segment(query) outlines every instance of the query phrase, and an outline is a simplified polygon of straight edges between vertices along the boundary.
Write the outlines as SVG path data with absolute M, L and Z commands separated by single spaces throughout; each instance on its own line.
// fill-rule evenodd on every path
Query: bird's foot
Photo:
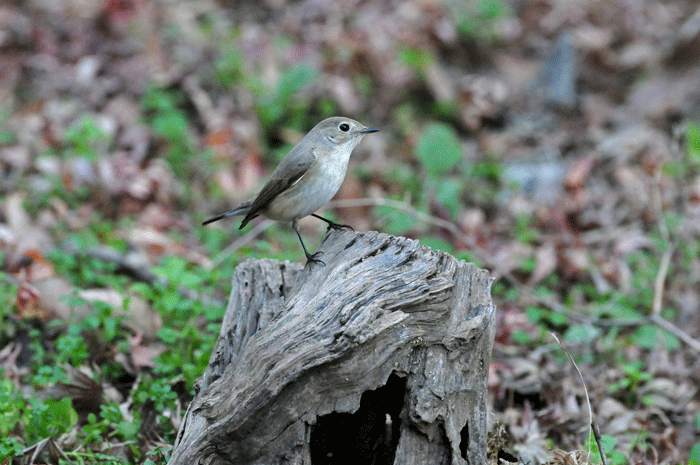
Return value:
M 354 228 L 351 226 L 347 224 L 341 224 L 330 221 L 328 223 L 327 231 L 334 230 L 349 229 L 353 231 L 354 233 Z
M 312 254 L 306 253 L 307 262 L 307 266 L 310 263 L 318 263 L 324 266 L 326 265 L 326 263 L 318 258 L 316 258 L 324 253 L 322 251 L 318 251 Z

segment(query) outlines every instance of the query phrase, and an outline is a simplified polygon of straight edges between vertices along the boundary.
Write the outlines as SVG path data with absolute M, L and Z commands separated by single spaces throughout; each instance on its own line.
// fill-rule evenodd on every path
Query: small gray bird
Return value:
M 352 150 L 358 145 L 364 135 L 378 131 L 378 129 L 366 127 L 353 119 L 342 117 L 331 117 L 320 122 L 286 155 L 271 175 L 270 179 L 254 199 L 243 203 L 233 209 L 204 221 L 204 225 L 232 216 L 244 216 L 239 229 L 243 228 L 249 221 L 260 215 L 277 221 L 290 222 L 300 241 L 308 262 L 326 264 L 316 257 L 323 252 L 310 254 L 305 246 L 298 228 L 298 219 L 311 215 L 328 223 L 328 229 L 351 228 L 350 226 L 336 223 L 314 213 L 334 197 L 343 182 Z

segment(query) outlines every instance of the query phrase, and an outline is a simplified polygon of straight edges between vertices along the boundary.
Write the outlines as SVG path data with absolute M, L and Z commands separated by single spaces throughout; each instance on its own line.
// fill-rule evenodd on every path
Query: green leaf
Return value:
M 625 465 L 628 463 L 627 458 L 624 454 L 618 451 L 614 451 L 609 452 L 605 451 L 608 458 L 608 465 Z
M 452 127 L 442 123 L 433 123 L 428 125 L 422 134 L 414 152 L 429 176 L 437 177 L 444 174 L 456 166 L 462 159 L 461 149 L 457 135 L 455 131 Z
M 215 73 L 223 87 L 229 88 L 241 80 L 244 74 L 243 71 L 243 65 L 244 61 L 243 56 L 239 49 L 234 46 L 229 46 L 215 63 Z
M 532 340 L 530 334 L 525 331 L 520 330 L 512 333 L 511 337 L 512 339 L 516 344 L 523 345 L 529 344 Z
M 385 221 L 389 221 L 382 227 L 383 231 L 389 234 L 401 235 L 415 227 L 416 221 L 411 215 L 405 212 L 388 207 L 377 207 L 377 215 Z
M 569 323 L 569 319 L 567 315 L 563 313 L 553 311 L 548 314 L 548 319 L 551 324 L 555 326 L 564 326 Z
M 568 341 L 580 343 L 591 342 L 598 338 L 600 334 L 600 330 L 594 327 L 585 325 L 574 325 L 569 327 L 564 334 L 564 339 Z
M 186 272 L 181 275 L 179 282 L 180 285 L 193 289 L 197 289 L 198 286 L 202 283 L 203 279 L 200 275 L 190 272 Z
M 0 460 L 4 460 L 10 458 L 16 457 L 22 455 L 23 445 L 18 439 L 9 437 L 2 437 L 0 440 Z
M 662 343 L 665 344 L 666 350 L 677 350 L 680 346 L 680 342 L 677 337 L 651 324 L 646 324 L 639 326 L 632 337 L 633 341 L 641 347 L 647 349 L 654 349 Z
M 538 307 L 531 306 L 527 306 L 529 307 L 526 307 L 526 313 L 528 317 L 528 319 L 532 324 L 537 323 L 543 319 L 544 313 L 542 309 Z
M 694 123 L 689 123 L 687 127 L 685 136 L 688 158 L 689 163 L 696 168 L 700 163 L 700 124 Z
M 463 183 L 461 180 L 454 178 L 449 178 L 439 182 L 437 186 L 436 195 L 436 200 L 449 209 L 453 217 L 455 216 L 461 205 L 461 200 L 460 196 L 462 191 Z
M 688 457 L 688 465 L 700 465 L 700 442 L 699 442 L 692 446 L 690 450 Z
M 431 64 L 433 58 L 431 54 L 419 48 L 404 46 L 399 51 L 399 60 L 416 70 L 421 71 Z
M 604 433 L 601 437 L 601 441 L 606 452 L 606 454 L 612 451 L 616 446 L 618 442 L 615 438 L 609 435 L 605 434 Z
M 454 250 L 451 244 L 441 239 L 433 237 L 427 237 L 420 240 L 421 245 L 429 246 L 431 249 L 440 250 L 452 254 Z
M 171 328 L 163 327 L 158 332 L 158 338 L 166 344 L 171 345 L 175 343 L 180 339 L 180 332 Z
M 116 424 L 115 429 L 116 433 L 124 440 L 137 440 L 139 431 L 141 426 L 139 423 L 126 421 L 122 421 Z
M 305 64 L 301 64 L 285 71 L 279 84 L 277 93 L 278 101 L 283 105 L 281 106 L 286 107 L 285 103 L 289 102 L 303 87 L 312 82 L 316 74 L 312 68 Z
M 68 431 L 78 420 L 77 412 L 73 408 L 70 399 L 66 397 L 60 400 L 48 399 L 42 403 L 37 401 L 33 403 L 33 408 L 29 414 L 29 420 L 26 427 L 27 434 L 31 441 L 39 440 L 48 437 L 55 437 Z
M 21 397 L 20 393 L 15 391 L 14 384 L 11 379 L 2 379 L 0 382 L 0 436 L 5 436 L 12 431 L 20 420 L 22 408 L 24 407 L 24 402 Z
M 606 457 L 610 457 L 614 455 L 614 449 L 618 441 L 613 437 L 604 433 L 601 437 L 601 442 L 605 451 Z M 585 448 L 591 450 L 592 457 L 590 457 L 598 462 L 602 461 L 600 460 L 601 454 L 598 445 L 592 432 L 591 433 L 588 438 L 587 437 Z M 618 463 L 617 461 L 612 463 Z

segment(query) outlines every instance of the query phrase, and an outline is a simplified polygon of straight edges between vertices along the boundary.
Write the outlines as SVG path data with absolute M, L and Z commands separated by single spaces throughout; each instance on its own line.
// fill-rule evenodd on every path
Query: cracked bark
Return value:
M 306 266 L 270 260 L 248 260 L 235 269 L 229 303 L 208 368 L 195 387 L 196 394 L 185 415 L 173 449 L 171 464 L 311 464 L 351 463 L 486 464 L 486 384 L 493 339 L 495 307 L 490 297 L 491 279 L 487 272 L 447 254 L 418 245 L 417 241 L 373 232 L 329 231 L 320 246 L 326 266 Z

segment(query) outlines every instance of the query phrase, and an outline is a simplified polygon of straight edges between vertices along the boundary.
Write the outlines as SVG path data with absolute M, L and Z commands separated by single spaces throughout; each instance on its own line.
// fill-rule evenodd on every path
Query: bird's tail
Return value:
M 248 201 L 226 212 L 213 217 L 208 219 L 201 224 L 206 225 L 213 222 L 226 218 L 233 216 L 241 216 L 247 214 L 248 211 L 253 201 Z

